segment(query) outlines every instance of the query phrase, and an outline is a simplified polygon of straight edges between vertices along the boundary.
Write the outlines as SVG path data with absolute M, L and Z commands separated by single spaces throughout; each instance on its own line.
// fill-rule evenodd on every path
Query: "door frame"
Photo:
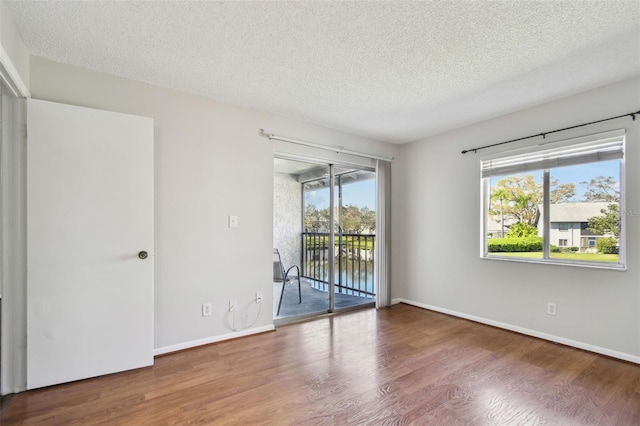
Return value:
M 321 156 L 311 156 L 279 151 L 274 151 L 273 158 L 319 165 L 329 168 L 330 214 L 330 221 L 333 225 L 335 221 L 335 200 L 336 178 L 334 170 L 335 167 L 353 168 L 375 173 L 376 169 L 371 165 L 358 164 L 357 162 L 353 162 L 331 159 Z M 329 303 L 327 311 L 315 312 L 284 318 L 273 319 L 276 326 L 289 324 L 314 318 L 324 317 L 328 315 L 375 306 L 375 301 L 345 308 L 335 309 L 335 267 L 334 262 L 329 262 Z M 301 186 L 301 194 L 302 194 L 300 210 L 301 214 L 301 221 L 304 221 L 304 188 Z M 329 241 L 335 241 L 335 227 L 331 225 L 330 230 Z M 335 251 L 335 246 L 329 243 L 329 258 L 333 258 Z M 300 261 L 302 263 L 302 255 Z
M 32 95 L 5 50 L 0 45 L 0 85 L 4 83 L 5 91 L 2 97 L 3 106 L 2 110 L 3 118 L 2 134 L 0 134 L 0 259 L 2 270 L 0 277 L 0 291 L 3 305 L 1 323 L 2 330 L 1 334 L 2 342 L 0 353 L 1 365 L 0 395 L 8 395 L 26 390 L 26 188 L 26 132 L 26 99 Z

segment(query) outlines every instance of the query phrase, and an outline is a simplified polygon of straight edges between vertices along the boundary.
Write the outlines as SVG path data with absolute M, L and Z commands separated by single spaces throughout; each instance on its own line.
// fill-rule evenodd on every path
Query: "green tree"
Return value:
M 362 220 L 363 226 L 363 231 L 367 230 L 372 233 L 375 233 L 376 227 L 376 211 L 372 210 L 365 206 L 360 209 L 361 213 Z
M 371 210 L 367 207 L 360 207 L 353 205 L 342 206 L 342 227 L 344 233 L 350 233 L 375 232 L 375 211 Z
M 618 240 L 616 238 L 607 237 L 601 238 L 597 240 L 596 245 L 598 252 L 605 254 L 618 254 L 619 252 Z
M 573 183 L 563 184 L 559 184 L 557 179 L 550 182 L 551 189 L 550 192 L 550 203 L 555 204 L 571 202 L 575 196 L 575 186 Z
M 325 231 L 328 229 L 329 217 L 329 212 L 328 208 L 318 210 L 316 206 L 312 204 L 307 204 L 305 207 L 304 222 L 304 226 L 306 231 L 312 232 L 316 232 Z
M 529 224 L 521 222 L 518 222 L 512 225 L 511 225 L 507 234 L 505 238 L 517 238 L 534 237 L 538 237 L 538 232 L 537 228 Z
M 354 205 L 342 206 L 342 228 L 344 233 L 350 233 L 375 232 L 376 228 L 376 212 L 366 207 L 358 207 Z M 329 219 L 329 208 L 319 209 L 314 204 L 307 204 L 305 207 L 304 222 L 304 227 L 307 232 L 328 232 L 330 224 Z
M 362 226 L 359 208 L 353 205 L 342 206 L 342 227 L 344 233 L 356 233 L 360 232 Z
M 491 197 L 492 205 L 489 213 L 495 216 L 500 215 L 502 224 L 506 217 L 511 217 L 518 222 L 522 222 L 537 227 L 540 216 L 540 211 L 539 207 L 543 202 L 543 196 L 542 183 L 536 183 L 535 179 L 533 175 L 518 175 L 506 177 L 500 180 L 492 190 Z M 575 196 L 575 186 L 573 183 L 563 184 L 559 184 L 557 179 L 550 182 L 550 203 L 554 204 L 568 202 L 572 201 Z
M 619 202 L 620 194 L 618 181 L 613 177 L 597 176 L 599 177 L 594 178 L 587 182 L 581 182 L 580 184 L 588 188 L 584 195 L 584 200 L 588 202 L 606 202 L 615 203 Z
M 540 215 L 538 205 L 542 203 L 542 184 L 535 182 L 534 176 L 530 175 L 521 176 L 517 175 L 504 178 L 497 182 L 492 192 L 500 193 L 500 198 L 496 199 L 492 208 L 492 212 L 503 211 L 503 216 L 508 216 L 512 217 L 518 222 L 523 222 L 537 227 Z
M 600 216 L 596 216 L 588 219 L 588 229 L 593 232 L 600 235 L 608 234 L 608 233 L 612 234 L 617 238 L 619 237 L 620 229 L 620 213 L 618 204 L 613 203 L 608 205 L 608 208 L 599 210 L 603 214 Z
M 505 215 L 504 206 L 509 200 L 510 192 L 505 188 L 497 187 L 491 191 L 491 201 L 499 203 L 499 209 L 501 228 L 501 232 L 500 237 L 503 238 L 505 237 L 505 227 L 504 223 Z

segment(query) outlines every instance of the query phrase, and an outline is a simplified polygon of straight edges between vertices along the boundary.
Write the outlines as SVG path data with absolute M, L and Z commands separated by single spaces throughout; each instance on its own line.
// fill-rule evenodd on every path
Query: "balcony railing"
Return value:
M 336 235 L 334 240 L 335 250 L 334 268 L 335 274 L 335 292 L 366 297 L 375 297 L 374 268 L 375 234 L 343 234 L 340 236 Z M 316 287 L 328 292 L 329 264 L 330 260 L 329 251 L 329 233 L 303 232 L 303 262 L 302 275 L 313 280 Z

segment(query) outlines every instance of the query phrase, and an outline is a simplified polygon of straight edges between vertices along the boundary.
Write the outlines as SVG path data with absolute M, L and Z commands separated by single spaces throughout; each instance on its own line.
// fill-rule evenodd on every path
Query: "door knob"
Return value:
M 145 251 L 141 251 L 138 253 L 138 257 L 141 259 L 146 259 L 148 257 L 148 253 Z

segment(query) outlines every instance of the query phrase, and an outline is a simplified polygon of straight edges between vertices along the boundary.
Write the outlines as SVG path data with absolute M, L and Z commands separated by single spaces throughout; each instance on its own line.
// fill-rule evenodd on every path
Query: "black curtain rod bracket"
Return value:
M 524 137 L 502 142 L 464 150 L 460 153 L 465 154 L 471 152 L 476 153 L 480 150 L 524 140 L 537 137 L 541 137 L 545 140 L 547 135 L 590 125 L 625 117 L 630 116 L 634 122 L 636 119 L 636 115 L 640 115 L 640 110 L 637 111 L 617 116 L 604 119 L 581 124 L 542 133 Z

